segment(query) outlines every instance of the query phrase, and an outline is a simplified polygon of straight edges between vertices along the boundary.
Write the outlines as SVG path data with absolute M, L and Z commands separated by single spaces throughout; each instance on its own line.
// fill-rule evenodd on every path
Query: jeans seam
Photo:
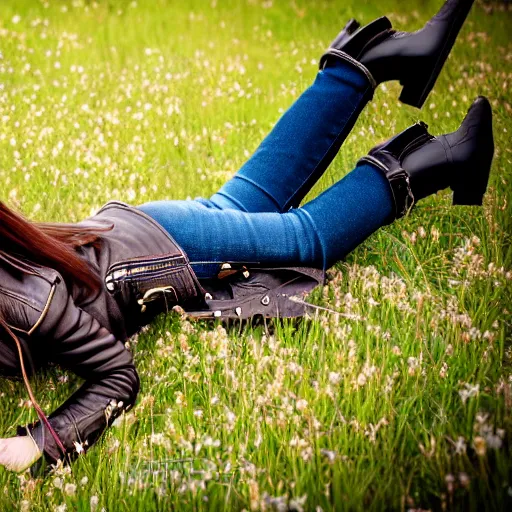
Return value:
M 279 213 L 283 211 L 278 201 L 274 198 L 272 194 L 271 194 L 254 181 L 242 175 L 236 175 L 232 178 L 240 179 L 249 183 L 256 187 L 259 190 L 265 195 L 273 202 L 276 207 L 276 209 Z
M 249 213 L 247 209 L 244 207 L 240 201 L 225 193 L 220 190 L 217 192 L 212 196 L 210 197 L 209 201 L 210 201 L 221 211 L 230 208 L 225 208 L 216 204 L 212 201 L 212 197 L 216 196 L 215 195 L 219 195 L 225 198 L 233 203 L 236 208 L 232 208 L 232 209 L 240 211 L 247 213 Z

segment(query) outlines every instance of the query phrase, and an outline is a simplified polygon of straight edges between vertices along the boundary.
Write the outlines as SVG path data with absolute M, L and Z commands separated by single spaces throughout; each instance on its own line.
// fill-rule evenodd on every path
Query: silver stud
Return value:
M 240 317 L 242 313 L 242 311 L 241 307 L 237 307 L 235 310 L 235 311 L 237 315 L 238 316 Z
M 266 306 L 270 303 L 270 299 L 268 295 L 266 295 L 261 299 L 261 303 Z
M 206 293 L 205 296 L 205 300 L 209 300 L 213 299 L 212 295 L 210 293 Z
M 232 269 L 231 264 L 227 263 L 223 263 L 225 264 L 222 264 L 221 269 L 223 270 Z
M 248 278 L 250 275 L 249 271 L 247 270 L 246 269 L 243 273 L 243 276 L 246 278 Z
M 220 317 L 222 313 L 221 312 L 220 310 L 216 310 L 218 311 L 214 311 L 214 317 Z

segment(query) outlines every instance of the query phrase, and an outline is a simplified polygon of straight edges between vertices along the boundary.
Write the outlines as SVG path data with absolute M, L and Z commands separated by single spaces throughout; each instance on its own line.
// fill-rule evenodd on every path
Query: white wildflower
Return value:
M 301 399 L 296 402 L 296 406 L 297 410 L 302 411 L 303 411 L 307 408 L 308 404 L 307 400 Z
M 324 449 L 322 449 L 320 453 L 327 458 L 329 463 L 334 463 L 337 457 L 337 453 L 335 451 Z
M 335 385 L 339 383 L 341 380 L 341 374 L 337 372 L 330 372 L 329 375 L 329 381 L 330 383 Z
M 64 493 L 68 496 L 75 496 L 77 487 L 75 484 L 71 483 L 66 483 L 64 487 Z
M 465 389 L 459 390 L 459 394 L 464 404 L 467 400 L 467 399 L 478 395 L 479 389 L 479 384 L 474 385 L 468 384 L 470 383 L 465 383 L 464 385 Z
M 95 512 L 97 509 L 99 503 L 99 499 L 98 496 L 94 495 L 90 497 L 90 506 L 91 512 Z
M 361 387 L 364 386 L 367 380 L 367 379 L 364 373 L 360 373 L 357 378 L 357 385 Z

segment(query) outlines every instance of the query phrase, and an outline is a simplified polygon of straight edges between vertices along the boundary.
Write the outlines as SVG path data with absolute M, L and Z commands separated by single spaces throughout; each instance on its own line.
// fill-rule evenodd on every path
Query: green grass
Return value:
M 512 71 L 511 14 L 498 3 L 475 6 L 422 112 L 398 103 L 399 86 L 395 82 L 379 88 L 339 154 L 310 197 L 342 177 L 369 148 L 421 118 L 435 134 L 455 130 L 474 96 L 486 94 L 493 104 L 496 153 L 484 207 L 451 207 L 448 190 L 422 202 L 413 214 L 376 233 L 331 272 L 327 286 L 314 292 L 310 300 L 340 312 L 272 326 L 240 328 L 191 323 L 176 316 L 160 317 L 131 344 L 143 387 L 134 410 L 67 472 L 60 470 L 43 481 L 0 471 L 0 510 L 145 510 L 500 510 L 512 501 L 512 425 L 511 316 L 512 298 L 511 193 Z M 386 13 L 398 28 L 416 30 L 438 8 L 440 1 L 271 1 L 251 0 L 118 2 L 2 0 L 0 10 L 0 197 L 35 220 L 78 221 L 93 213 L 107 200 L 118 199 L 136 204 L 155 199 L 208 196 L 238 169 L 286 108 L 313 80 L 320 54 L 350 16 L 365 22 Z M 0 382 L 0 436 L 15 435 L 15 426 L 36 419 L 20 382 Z M 53 369 L 33 381 L 37 396 L 47 412 L 63 401 L 79 382 Z

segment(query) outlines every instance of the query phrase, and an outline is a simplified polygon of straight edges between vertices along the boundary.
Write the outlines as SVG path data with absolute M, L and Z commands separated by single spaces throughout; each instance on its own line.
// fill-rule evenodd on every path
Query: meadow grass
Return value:
M 42 480 L 0 471 L 0 510 L 114 511 L 121 510 L 500 510 L 511 504 L 512 350 L 510 346 L 512 293 L 511 201 L 512 15 L 502 3 L 476 4 L 422 112 L 398 103 L 399 84 L 380 86 L 338 156 L 308 198 L 340 179 L 369 148 L 421 118 L 435 135 L 456 129 L 474 97 L 487 94 L 493 106 L 496 149 L 490 184 L 483 207 L 452 207 L 448 190 L 422 202 L 410 215 L 377 232 L 330 272 L 328 283 L 311 294 L 310 301 L 339 312 L 259 326 L 193 323 L 176 315 L 162 316 L 129 343 L 143 384 L 136 407 L 122 418 L 87 455 L 66 469 L 58 468 Z M 351 16 L 365 23 L 385 13 L 399 29 L 416 30 L 438 8 L 440 1 L 199 0 L 131 2 L 4 0 L 0 4 L 0 197 L 35 220 L 79 221 L 113 198 L 137 205 L 149 200 L 209 196 L 242 165 L 286 108 L 313 81 L 321 52 Z M 36 419 L 21 382 L 0 382 L 0 436 L 15 435 L 15 426 Z M 33 379 L 43 409 L 53 411 L 77 386 L 80 380 L 55 368 Z

